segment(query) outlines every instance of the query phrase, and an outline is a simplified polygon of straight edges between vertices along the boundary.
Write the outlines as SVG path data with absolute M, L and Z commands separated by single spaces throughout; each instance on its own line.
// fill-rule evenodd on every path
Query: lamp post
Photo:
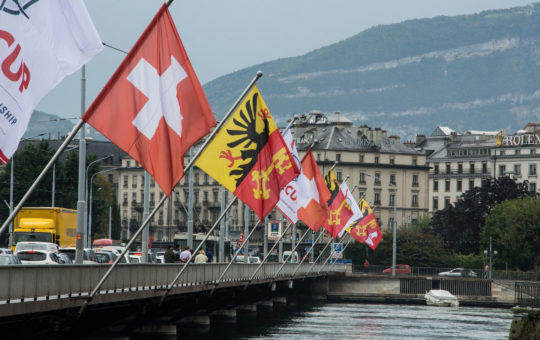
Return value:
M 492 247 L 492 238 L 490 235 L 489 244 L 489 252 L 488 250 L 484 250 L 484 254 L 489 255 L 489 266 L 488 277 L 491 281 L 492 277 L 492 259 L 493 255 L 497 255 L 498 254 L 497 250 L 493 250 Z
M 112 157 L 112 155 L 108 155 L 108 156 L 95 160 L 88 164 L 86 168 L 84 180 L 85 184 L 84 193 L 83 197 L 84 203 L 82 206 L 84 219 L 83 220 L 83 229 L 82 227 L 83 232 L 87 231 L 88 227 L 87 223 L 88 219 L 88 214 L 87 207 L 86 203 L 88 202 L 88 174 L 90 167 L 96 163 L 104 160 L 108 158 Z M 87 234 L 85 238 L 84 236 L 84 243 L 88 242 L 88 236 Z M 84 247 L 88 247 L 88 244 L 84 244 Z
M 88 226 L 86 242 L 87 243 L 87 247 L 91 247 L 91 242 L 92 220 L 92 213 L 93 191 L 93 181 L 96 175 L 106 172 L 117 170 L 117 168 L 112 168 L 110 169 L 104 170 L 97 172 L 91 176 L 90 183 L 89 207 L 88 220 Z M 98 191 L 101 190 L 101 186 L 98 190 Z

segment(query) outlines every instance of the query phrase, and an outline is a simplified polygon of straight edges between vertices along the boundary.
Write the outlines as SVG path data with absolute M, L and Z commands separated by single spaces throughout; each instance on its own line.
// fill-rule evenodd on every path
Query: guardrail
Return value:
M 540 282 L 515 282 L 515 298 L 514 303 L 519 306 L 540 307 Z
M 63 265 L 47 266 L 15 265 L 13 266 L 0 266 L 0 304 L 18 303 L 22 302 L 87 296 L 98 283 L 109 267 L 108 265 Z M 121 292 L 167 288 L 181 268 L 182 264 L 121 264 L 112 273 L 101 288 L 99 294 L 107 294 Z M 219 264 L 191 264 L 173 287 L 194 286 L 215 283 L 228 264 Z M 254 264 L 233 264 L 222 280 L 226 282 L 248 282 L 258 265 Z M 316 276 L 318 271 L 322 268 L 324 273 L 331 271 L 345 271 L 345 266 L 336 265 L 333 269 L 322 264 L 317 264 L 309 271 L 311 264 L 307 263 L 301 265 L 294 278 L 304 277 L 308 274 Z M 256 280 L 273 278 L 281 265 L 277 263 L 264 265 L 254 278 Z M 297 264 L 286 264 L 275 280 L 292 278 L 292 275 L 297 268 Z

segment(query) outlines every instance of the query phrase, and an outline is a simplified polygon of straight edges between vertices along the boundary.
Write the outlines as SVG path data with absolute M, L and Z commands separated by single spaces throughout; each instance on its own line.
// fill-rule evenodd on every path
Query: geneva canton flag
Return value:
M 33 111 L 43 97 L 67 76 L 77 70 L 94 56 L 103 50 L 103 46 L 82 0 L 30 0 L 8 1 L 0 1 L 0 163 L 5 164 L 15 152 L 21 139 L 25 132 Z

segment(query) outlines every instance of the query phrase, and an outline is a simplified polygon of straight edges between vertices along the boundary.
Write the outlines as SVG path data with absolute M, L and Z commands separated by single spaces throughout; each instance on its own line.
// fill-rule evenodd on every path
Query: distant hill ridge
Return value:
M 217 117 L 222 117 L 258 70 L 265 72 L 258 85 L 272 113 L 282 124 L 295 113 L 306 113 L 313 110 L 320 110 L 329 114 L 337 110 L 358 124 L 381 127 L 400 137 L 411 137 L 418 133 L 428 134 L 438 125 L 447 125 L 459 131 L 505 129 L 511 132 L 520 129 L 530 121 L 540 121 L 540 4 L 536 3 L 528 6 L 502 10 L 485 11 L 478 14 L 411 20 L 397 24 L 376 26 L 340 42 L 313 51 L 302 56 L 280 59 L 249 67 L 216 79 L 203 86 Z

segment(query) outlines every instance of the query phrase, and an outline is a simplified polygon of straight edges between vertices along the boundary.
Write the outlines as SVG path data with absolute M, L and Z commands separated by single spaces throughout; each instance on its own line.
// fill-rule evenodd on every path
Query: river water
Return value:
M 214 339 L 218 340 L 233 339 L 308 339 L 312 340 L 327 339 L 440 339 L 508 339 L 512 316 L 512 311 L 505 309 L 463 307 L 456 308 L 419 305 L 400 305 L 345 303 L 322 303 L 283 308 L 271 312 L 267 312 L 250 317 L 240 317 L 236 323 L 224 324 L 214 324 L 207 330 L 177 329 L 177 339 Z

